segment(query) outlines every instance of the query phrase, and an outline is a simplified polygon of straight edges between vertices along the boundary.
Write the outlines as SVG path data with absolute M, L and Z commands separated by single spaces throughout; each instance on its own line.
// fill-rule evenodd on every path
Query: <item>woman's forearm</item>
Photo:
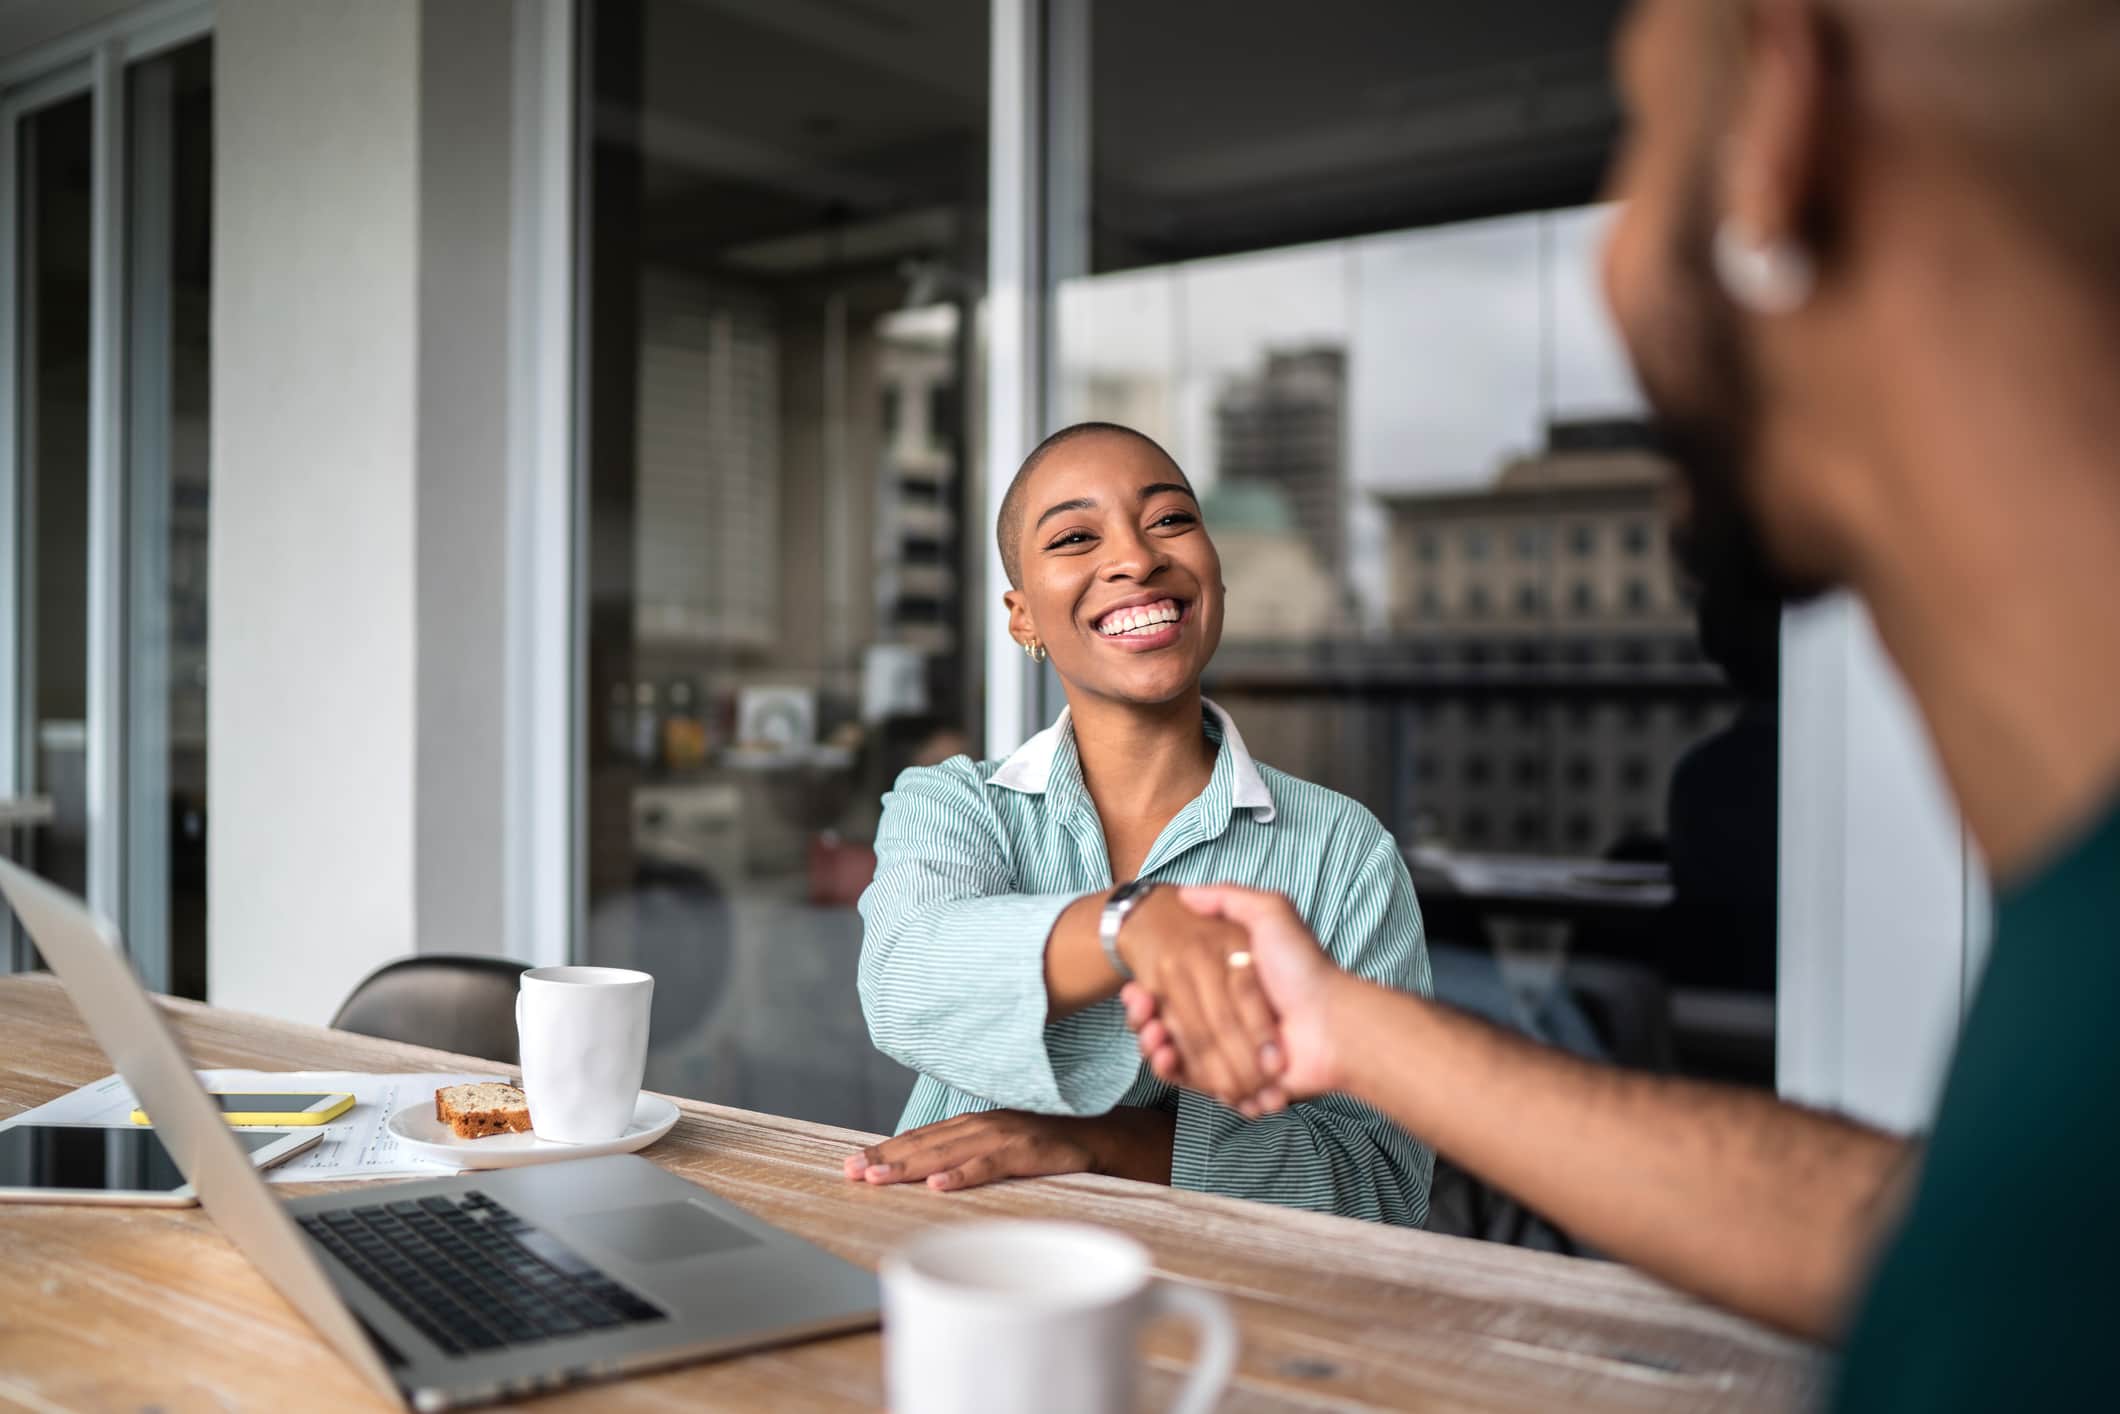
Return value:
M 1104 956 L 1099 929 L 1107 891 L 1081 896 L 1058 916 L 1046 943 L 1044 965 L 1049 1020 L 1057 1020 L 1116 995 L 1123 982 Z
M 1072 1122 L 1088 1127 L 1084 1137 L 1093 1157 L 1093 1171 L 1110 1176 L 1168 1185 L 1172 1182 L 1176 1110 L 1126 1106 L 1117 1108 L 1104 1116 Z

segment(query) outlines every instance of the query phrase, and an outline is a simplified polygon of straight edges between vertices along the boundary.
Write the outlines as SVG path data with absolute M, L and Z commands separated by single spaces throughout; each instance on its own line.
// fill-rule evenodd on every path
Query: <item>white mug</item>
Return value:
M 1147 1249 L 1118 1233 L 1086 1225 L 1052 1222 L 983 1222 L 931 1229 L 886 1257 L 882 1264 L 887 1390 L 893 1414 L 1118 1414 L 1135 1409 L 1138 1334 L 1145 1324 L 1167 1314 L 1184 1317 L 1199 1327 L 1200 1345 L 1194 1371 L 1173 1405 L 1174 1414 L 1202 1414 L 1211 1409 L 1233 1372 L 1239 1340 L 1226 1303 L 1209 1291 L 1156 1279 Z
M 539 1138 L 568 1143 L 593 1143 L 621 1138 L 632 1122 L 644 1075 L 654 978 L 643 971 L 593 966 L 557 966 L 523 972 L 516 1007 L 523 1084 L 533 1129 Z

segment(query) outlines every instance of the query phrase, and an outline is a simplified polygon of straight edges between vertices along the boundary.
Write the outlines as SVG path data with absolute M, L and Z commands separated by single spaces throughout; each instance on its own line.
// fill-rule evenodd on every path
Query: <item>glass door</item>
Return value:
M 124 703 L 125 931 L 139 965 L 155 985 L 176 995 L 204 998 L 206 925 L 208 539 L 210 492 L 208 450 L 213 92 L 211 40 L 204 38 L 128 67 L 124 374 L 126 517 L 125 542 L 127 664 Z
M 212 58 L 202 13 L 58 54 L 49 70 L 0 94 L 0 637 L 0 849 L 117 920 L 143 978 L 155 989 L 201 998 L 205 980 L 206 687 Z M 10 929 L 0 932 L 0 971 L 36 966 L 34 951 Z
M 12 798 L 17 817 L 11 854 L 70 892 L 86 893 L 88 861 L 87 734 L 89 348 L 91 315 L 92 99 L 85 92 L 15 116 L 6 135 L 14 148 L 14 318 L 12 598 L 14 605 Z M 34 966 L 26 941 L 17 941 L 15 963 Z

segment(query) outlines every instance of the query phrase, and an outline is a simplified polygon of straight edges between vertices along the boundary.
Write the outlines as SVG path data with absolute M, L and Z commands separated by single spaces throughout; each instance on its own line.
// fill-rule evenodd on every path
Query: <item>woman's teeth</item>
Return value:
M 1098 626 L 1098 631 L 1105 636 L 1143 636 L 1157 631 L 1164 625 L 1177 622 L 1182 616 L 1182 610 L 1176 602 L 1167 600 L 1153 604 L 1120 610 L 1108 615 Z

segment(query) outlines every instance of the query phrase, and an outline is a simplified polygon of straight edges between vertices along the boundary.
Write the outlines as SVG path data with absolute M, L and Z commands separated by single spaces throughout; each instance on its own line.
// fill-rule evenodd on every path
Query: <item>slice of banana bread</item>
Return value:
M 525 1094 L 515 1086 L 489 1082 L 445 1087 L 435 1093 L 436 1119 L 452 1126 L 456 1135 L 462 1138 L 476 1138 L 530 1130 L 531 1123 Z

